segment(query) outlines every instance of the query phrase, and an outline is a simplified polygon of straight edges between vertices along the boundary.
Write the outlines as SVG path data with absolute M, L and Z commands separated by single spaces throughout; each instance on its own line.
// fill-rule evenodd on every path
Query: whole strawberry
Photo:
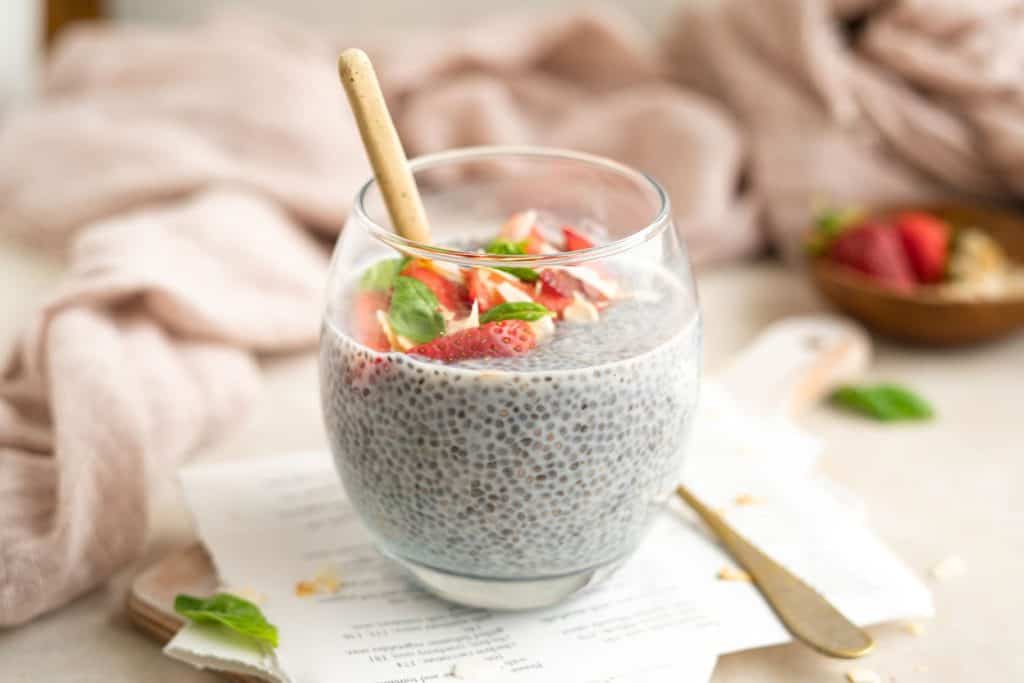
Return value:
M 909 291 L 915 286 L 915 278 L 911 263 L 901 241 L 900 234 L 894 225 L 883 220 L 875 219 L 844 231 L 835 239 L 828 252 L 832 260 L 868 276 L 881 285 L 898 291 Z
M 940 282 L 945 275 L 949 252 L 950 233 L 948 225 L 933 215 L 923 212 L 905 212 L 895 216 L 895 223 L 906 252 L 918 281 L 925 284 Z
M 413 348 L 408 352 L 446 362 L 454 362 L 462 360 L 478 358 L 516 356 L 527 352 L 536 345 L 536 337 L 530 325 L 525 320 L 508 319 L 488 323 L 441 337 Z

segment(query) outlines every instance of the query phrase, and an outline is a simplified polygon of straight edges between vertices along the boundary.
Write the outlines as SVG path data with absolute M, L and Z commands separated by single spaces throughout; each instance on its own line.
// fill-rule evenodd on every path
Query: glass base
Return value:
M 533 579 L 491 579 L 454 574 L 389 555 L 400 564 L 428 591 L 446 600 L 471 607 L 499 610 L 520 610 L 535 609 L 555 605 L 587 587 L 599 583 L 614 573 L 624 561 L 620 559 L 610 563 L 571 574 Z

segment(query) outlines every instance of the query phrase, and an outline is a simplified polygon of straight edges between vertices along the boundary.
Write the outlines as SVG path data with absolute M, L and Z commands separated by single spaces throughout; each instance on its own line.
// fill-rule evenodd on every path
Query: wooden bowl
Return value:
M 816 257 L 810 264 L 811 275 L 817 287 L 830 302 L 874 331 L 893 338 L 922 345 L 945 347 L 984 342 L 1008 335 L 1024 327 L 1024 296 L 1019 295 L 998 299 L 950 299 L 925 286 L 909 293 L 897 292 L 881 287 L 868 277 L 822 257 Z M 938 216 L 958 228 L 973 227 L 988 234 L 1005 249 L 1009 257 L 1019 264 L 1024 264 L 1024 216 L 998 208 L 975 205 L 945 203 L 932 205 L 879 207 L 874 213 L 887 213 L 900 210 L 923 210 Z

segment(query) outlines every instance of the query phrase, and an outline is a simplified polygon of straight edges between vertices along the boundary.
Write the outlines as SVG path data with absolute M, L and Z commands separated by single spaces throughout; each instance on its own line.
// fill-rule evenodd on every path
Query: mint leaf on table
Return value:
M 485 252 L 497 255 L 526 255 L 526 241 L 516 242 L 498 239 L 492 242 L 487 246 Z M 511 267 L 499 267 L 498 269 L 514 276 L 523 281 L 532 282 L 538 280 L 539 274 L 534 270 L 529 268 Z
M 429 342 L 441 335 L 445 330 L 445 322 L 440 310 L 439 301 L 431 289 L 417 279 L 399 275 L 395 279 L 388 316 L 392 328 L 394 332 L 418 344 Z
M 184 594 L 177 595 L 174 604 L 174 611 L 197 623 L 218 623 L 236 632 L 250 637 L 261 643 L 265 643 L 273 647 L 278 646 L 278 632 L 276 626 L 267 622 L 259 607 L 248 601 L 228 593 L 219 593 L 209 598 L 200 598 Z
M 848 410 L 885 422 L 909 420 L 923 420 L 931 418 L 935 413 L 927 401 L 908 389 L 894 384 L 879 384 L 872 386 L 862 386 L 846 385 L 836 390 L 830 398 L 833 403 Z
M 540 304 L 533 302 L 506 302 L 495 306 L 483 314 L 480 319 L 481 324 L 503 320 L 516 319 L 531 322 L 539 320 L 547 316 L 553 315 L 552 311 Z
M 359 289 L 366 291 L 386 291 L 392 288 L 397 277 L 410 259 L 406 258 L 395 258 L 379 261 L 368 268 L 360 278 Z

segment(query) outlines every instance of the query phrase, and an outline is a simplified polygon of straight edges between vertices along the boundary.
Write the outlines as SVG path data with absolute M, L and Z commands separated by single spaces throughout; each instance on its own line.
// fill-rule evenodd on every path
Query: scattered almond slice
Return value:
M 734 503 L 739 506 L 747 506 L 760 504 L 765 502 L 760 498 L 748 493 L 744 493 L 739 495 L 734 499 Z
M 720 580 L 726 581 L 747 582 L 752 582 L 751 576 L 746 572 L 744 570 L 729 566 L 725 566 L 719 570 L 716 576 Z
M 377 319 L 379 324 L 387 339 L 392 350 L 408 351 L 416 345 L 403 336 L 395 334 L 391 326 L 386 312 L 379 310 L 377 312 Z
M 915 636 L 921 636 L 925 630 L 924 626 L 919 622 L 908 621 L 902 623 L 902 628 L 907 632 Z
M 332 565 L 327 565 L 320 570 L 312 580 L 301 580 L 296 582 L 294 592 L 297 597 L 308 597 L 316 595 L 335 594 L 340 590 L 342 583 L 336 568 Z
M 931 568 L 930 572 L 933 578 L 940 581 L 946 581 L 960 576 L 966 573 L 967 569 L 966 563 L 959 555 L 952 555 L 943 559 L 937 563 Z
M 573 302 L 562 311 L 562 318 L 568 321 L 581 323 L 594 322 L 600 319 L 600 315 L 596 307 L 578 292 L 573 292 Z
M 316 587 L 313 582 L 304 580 L 296 582 L 294 592 L 297 597 L 308 597 L 316 594 Z
M 869 669 L 853 669 L 846 672 L 846 677 L 849 683 L 882 683 L 882 677 L 876 672 Z

